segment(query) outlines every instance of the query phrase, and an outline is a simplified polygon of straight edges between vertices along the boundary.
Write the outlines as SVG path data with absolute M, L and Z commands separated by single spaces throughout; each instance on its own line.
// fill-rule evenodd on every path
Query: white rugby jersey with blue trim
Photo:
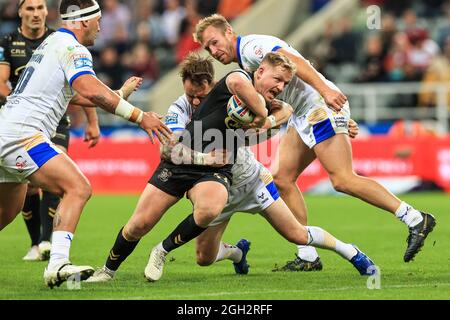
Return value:
M 232 166 L 233 181 L 232 187 L 237 187 L 242 185 L 259 173 L 259 163 L 255 158 L 253 152 L 247 147 L 240 147 L 237 152 L 236 161 L 235 165 Z M 194 110 L 188 101 L 186 95 L 181 95 L 169 108 L 165 120 L 166 126 L 174 132 L 180 131 L 184 130 L 191 121 Z
M 22 74 L 14 91 L 8 99 L 7 103 L 0 109 L 0 134 L 11 135 L 24 135 L 40 131 L 49 138 L 53 136 L 60 120 L 66 111 L 68 105 L 75 93 L 71 86 L 74 80 L 85 73 L 95 75 L 93 70 L 92 57 L 88 49 L 79 43 L 73 33 L 66 29 L 60 29 L 45 39 L 35 51 Z
M 248 35 L 246 36 L 238 37 L 237 44 L 237 50 L 239 65 L 245 70 L 249 72 L 253 72 L 257 70 L 264 57 L 267 53 L 274 52 L 281 48 L 296 56 L 301 56 L 301 54 L 284 41 L 276 37 L 264 35 Z M 290 104 L 294 109 L 294 113 L 299 117 L 304 115 L 311 105 L 316 103 L 320 96 L 316 90 L 308 84 L 296 76 L 292 80 L 289 84 L 277 98 Z M 330 81 L 321 76 L 330 86 L 336 89 L 338 88 Z

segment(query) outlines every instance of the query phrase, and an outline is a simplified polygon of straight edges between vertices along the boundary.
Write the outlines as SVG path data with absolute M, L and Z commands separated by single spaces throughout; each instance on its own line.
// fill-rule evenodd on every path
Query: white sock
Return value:
M 336 252 L 346 259 L 349 260 L 357 254 L 357 250 L 350 244 L 343 243 L 321 228 L 319 227 L 306 227 L 308 231 L 308 244 L 317 247 L 325 249 L 332 250 Z
M 104 265 L 103 268 L 104 272 L 106 273 L 112 277 L 114 277 L 116 271 L 112 270 L 111 270 Z
M 318 257 L 318 254 L 315 248 L 311 246 L 298 245 L 297 247 L 298 249 L 298 257 L 302 259 L 303 260 L 311 262 L 315 261 Z
M 221 242 L 219 246 L 219 250 L 215 261 L 216 262 L 227 259 L 231 260 L 236 263 L 240 262 L 242 258 L 243 252 L 242 254 L 242 250 L 235 246 L 227 244 L 223 242 Z
M 73 234 L 67 231 L 54 231 L 52 235 L 52 243 L 49 263 L 48 267 L 50 268 L 62 262 L 69 262 L 69 256 L 70 248 L 73 238 Z
M 165 254 L 166 256 L 168 253 L 164 248 L 162 244 L 162 242 L 161 242 L 155 247 L 161 251 L 163 251 Z
M 402 201 L 399 207 L 395 213 L 396 217 L 401 221 L 405 223 L 408 227 L 413 227 L 422 222 L 423 218 L 421 213 L 408 204 Z

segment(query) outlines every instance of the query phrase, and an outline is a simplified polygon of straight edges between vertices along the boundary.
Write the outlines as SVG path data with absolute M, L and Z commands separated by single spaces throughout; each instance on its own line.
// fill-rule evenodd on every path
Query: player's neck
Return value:
M 45 26 L 41 29 L 30 29 L 22 25 L 20 28 L 20 30 L 23 36 L 28 39 L 35 40 L 33 39 L 38 39 L 43 37 L 47 29 Z

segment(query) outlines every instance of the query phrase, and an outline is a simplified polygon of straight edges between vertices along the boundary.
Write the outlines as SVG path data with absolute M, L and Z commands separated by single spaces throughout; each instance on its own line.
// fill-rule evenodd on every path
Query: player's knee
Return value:
M 86 202 L 91 198 L 92 194 L 92 188 L 89 182 L 87 180 L 79 183 L 76 188 L 72 188 L 68 191 L 71 193 L 82 201 Z
M 282 192 L 285 190 L 287 190 L 293 186 L 295 186 L 296 180 L 297 179 L 284 173 L 280 171 L 277 171 L 273 176 L 274 181 L 278 189 Z
M 285 235 L 286 240 L 288 240 L 288 241 L 298 245 L 306 245 L 308 241 L 308 237 L 306 229 L 302 228 L 302 230 L 298 229 L 293 229 Z
M 198 265 L 201 266 L 208 266 L 212 264 L 213 264 L 215 259 L 209 256 L 202 251 L 201 250 L 197 250 L 196 255 L 196 260 Z
M 18 206 L 17 207 L 5 210 L 0 210 L 0 231 L 10 224 L 21 211 L 22 208 Z
M 196 224 L 200 226 L 205 227 L 211 223 L 215 218 L 217 218 L 223 209 L 223 206 L 215 204 L 208 204 L 210 205 L 205 205 L 195 206 L 194 209 L 194 217 Z
M 343 175 L 339 175 L 335 174 L 330 176 L 333 187 L 336 191 L 344 193 L 349 193 L 350 191 L 350 184 L 349 186 L 350 179 L 347 178 Z

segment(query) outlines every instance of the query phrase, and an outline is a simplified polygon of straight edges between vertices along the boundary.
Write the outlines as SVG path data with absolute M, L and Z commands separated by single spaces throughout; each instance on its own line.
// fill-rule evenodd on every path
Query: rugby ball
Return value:
M 234 120 L 240 123 L 244 124 L 251 123 L 253 120 L 255 116 L 250 109 L 248 109 L 244 103 L 235 95 L 234 95 L 230 97 L 230 98 L 227 105 L 227 112 L 229 116 L 230 117 Z

